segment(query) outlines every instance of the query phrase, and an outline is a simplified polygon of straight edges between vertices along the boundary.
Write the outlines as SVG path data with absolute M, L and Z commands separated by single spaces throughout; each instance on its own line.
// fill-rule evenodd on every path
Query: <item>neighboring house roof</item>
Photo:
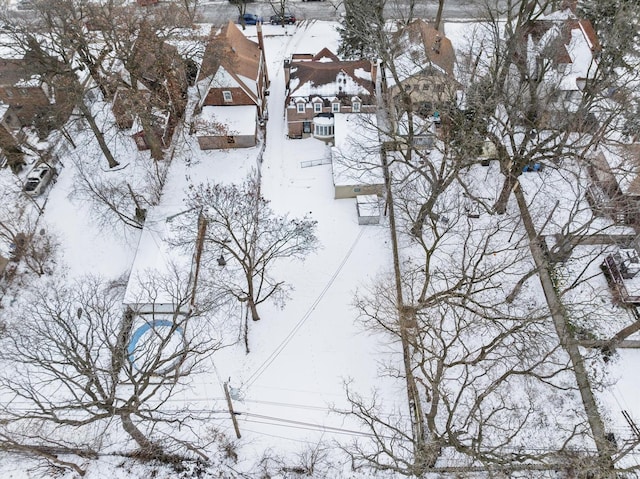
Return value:
M 248 136 L 255 135 L 257 122 L 257 110 L 255 106 L 251 105 L 239 105 L 237 106 L 204 106 L 198 120 L 199 125 L 198 136 Z
M 374 65 L 369 60 L 342 61 L 328 49 L 324 48 L 314 56 L 296 54 L 291 58 L 289 82 L 289 97 L 307 97 L 316 95 L 324 97 L 334 97 L 339 95 L 354 96 L 373 96 L 375 92 L 375 82 L 376 70 Z
M 28 65 L 26 61 L 22 59 L 0 59 L 0 86 L 15 86 L 19 84 L 23 84 L 21 86 L 32 86 L 30 80 L 33 80 L 33 72 L 28 71 Z M 29 85 L 28 85 L 24 82 L 29 82 Z M 39 76 L 38 78 L 38 84 L 39 82 Z
M 604 158 L 622 193 L 629 196 L 640 196 L 640 143 L 629 144 L 610 146 L 600 146 L 600 153 Z
M 529 63 L 535 62 L 537 58 L 545 58 L 552 61 L 555 66 L 566 65 L 565 69 L 559 72 L 562 78 L 557 78 L 561 90 L 579 90 L 579 79 L 588 78 L 593 72 L 593 64 L 595 60 L 595 55 L 601 48 L 596 32 L 588 20 L 577 18 L 570 8 L 565 10 L 553 13 L 542 19 L 530 22 L 523 31 L 523 44 L 527 43 L 527 54 Z M 548 75 L 557 76 L 554 72 L 544 72 Z
M 248 39 L 237 27 L 233 22 L 229 21 L 227 25 L 219 29 L 213 26 L 205 51 L 197 82 L 199 82 L 216 73 L 221 65 L 229 72 L 254 80 L 258 78 L 260 67 L 261 51 L 258 44 Z
M 451 42 L 441 30 L 436 30 L 432 25 L 418 18 L 402 28 L 394 37 L 394 48 L 396 52 L 394 64 L 401 82 L 413 76 L 426 72 L 436 71 L 454 78 L 454 68 L 456 61 L 455 51 Z M 387 75 L 387 84 L 392 87 L 395 83 L 392 75 Z

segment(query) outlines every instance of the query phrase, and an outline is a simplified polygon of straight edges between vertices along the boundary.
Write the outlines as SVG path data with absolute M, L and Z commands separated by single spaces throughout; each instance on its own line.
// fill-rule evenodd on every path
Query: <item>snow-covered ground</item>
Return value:
M 250 354 L 246 354 L 242 341 L 216 352 L 206 373 L 196 376 L 182 400 L 213 415 L 210 426 L 234 436 L 221 384 L 229 380 L 242 439 L 237 442 L 240 471 L 252 466 L 266 453 L 296 462 L 320 442 L 345 444 L 367 436 L 357 424 L 332 411 L 348 409 L 344 388 L 346 383 L 367 399 L 377 391 L 388 413 L 406 410 L 405 382 L 384 376 L 381 367 L 400 362 L 397 345 L 386 342 L 385 336 L 369 334 L 358 321 L 354 305 L 354 293 L 390 271 L 392 261 L 388 225 L 358 226 L 355 199 L 335 200 L 331 164 L 303 168 L 300 162 L 329 158 L 330 148 L 316 139 L 287 140 L 284 116 L 284 75 L 281 61 L 291 53 L 315 53 L 325 46 L 336 51 L 338 38 L 334 23 L 306 21 L 296 26 L 264 26 L 265 46 L 271 83 L 265 148 L 262 163 L 258 162 L 260 147 L 223 151 L 218 150 L 200 151 L 194 138 L 180 135 L 157 211 L 167 215 L 182 211 L 187 185 L 208 180 L 216 182 L 241 182 L 252 169 L 261 171 L 262 191 L 275 211 L 300 216 L 307 214 L 316 221 L 321 248 L 302 262 L 282 262 L 273 273 L 294 287 L 290 298 L 282 310 L 268 303 L 260 306 L 262 321 L 250 324 Z M 58 237 L 61 247 L 55 274 L 60 282 L 89 273 L 115 279 L 129 274 L 135 258 L 140 232 L 98 223 L 90 205 L 73 195 L 76 185 L 74 159 L 104 170 L 100 156 L 86 137 L 77 151 L 60 156 L 63 166 L 56 184 L 52 187 L 41 221 Z M 627 424 L 617 411 L 623 409 L 634 418 L 640 418 L 640 407 L 634 400 L 640 392 L 634 377 L 640 357 L 636 351 L 622 351 L 609 365 L 608 387 L 600 393 L 615 431 Z M 523 177 L 523 189 L 536 196 L 541 213 L 535 219 L 540 228 L 564 185 L 576 180 L 546 170 Z M 104 457 L 88 466 L 87 478 L 109 477 L 134 478 L 151 476 L 150 468 Z M 116 145 L 121 173 L 134 181 L 143 180 L 148 153 L 140 153 L 126 138 Z M 50 472 L 27 460 L 13 457 L 0 461 L 0 476 L 15 479 L 49 477 Z M 579 405 L 575 391 L 554 395 L 546 412 L 550 417 L 557 409 L 562 421 L 569 421 Z M 494 166 L 474 171 L 477 187 L 485 188 L 490 199 L 496 198 L 500 185 L 498 173 Z M 528 308 L 543 307 L 541 290 L 534 277 L 523 295 Z M 555 439 L 544 414 L 539 415 L 539 429 L 530 431 L 532 442 Z M 605 286 L 598 278 L 593 289 L 578 292 L 581 298 L 606 297 Z M 240 309 L 228 318 L 229 328 L 239 330 L 244 313 Z M 512 269 L 521 275 L 531 263 L 519 257 Z M 158 467 L 153 477 L 179 477 L 167 469 Z M 467 31 L 466 27 L 444 28 L 450 36 Z M 519 226 L 513 225 L 500 236 L 506 242 Z M 412 245 L 403 243 L 403 256 L 410 257 Z M 255 40 L 255 27 L 248 27 L 245 34 Z M 345 463 L 335 469 L 348 471 L 351 464 Z M 605 308 L 613 318 L 616 308 Z M 548 224 L 550 234 L 558 225 Z

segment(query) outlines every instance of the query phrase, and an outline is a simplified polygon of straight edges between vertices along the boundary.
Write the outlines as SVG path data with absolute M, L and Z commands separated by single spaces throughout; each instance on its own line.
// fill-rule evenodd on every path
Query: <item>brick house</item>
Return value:
M 285 102 L 287 125 L 289 138 L 302 138 L 313 136 L 319 139 L 330 141 L 334 138 L 334 113 L 371 113 L 375 111 L 375 87 L 377 67 L 369 60 L 342 61 L 326 47 L 316 54 L 295 54 L 285 61 L 284 65 L 287 94 Z
M 123 67 L 112 79 L 114 94 L 112 108 L 118 127 L 124 129 L 134 129 L 133 136 L 139 149 L 149 149 L 149 132 L 143 128 L 146 123 L 164 148 L 170 144 L 175 127 L 184 114 L 187 101 L 187 90 L 188 86 L 185 60 L 179 55 L 176 47 L 161 40 L 154 31 L 143 26 L 134 44 L 131 54 L 125 61 Z
M 455 52 L 451 42 L 441 30 L 437 30 L 430 24 L 420 19 L 416 19 L 400 30 L 393 38 L 396 52 L 394 64 L 395 73 L 386 67 L 384 74 L 384 85 L 392 102 L 399 103 L 400 99 L 401 88 L 410 94 L 415 110 L 423 116 L 428 117 L 434 115 L 445 103 L 454 101 L 461 87 L 455 78 L 454 68 L 456 61 Z
M 9 163 L 15 171 L 20 169 L 24 155 L 20 146 L 25 137 L 23 129 L 31 127 L 41 139 L 46 138 L 51 131 L 68 119 L 71 108 L 65 94 L 64 84 L 57 88 L 33 70 L 27 54 L 22 58 L 0 59 L 0 164 Z
M 197 115 L 192 125 L 192 131 L 197 137 L 201 149 L 250 147 L 256 145 L 259 125 L 268 119 L 266 98 L 269 81 L 265 58 L 261 25 L 257 25 L 258 42 L 250 41 L 231 20 L 222 28 L 212 28 L 196 83 L 199 96 L 199 100 L 196 111 Z

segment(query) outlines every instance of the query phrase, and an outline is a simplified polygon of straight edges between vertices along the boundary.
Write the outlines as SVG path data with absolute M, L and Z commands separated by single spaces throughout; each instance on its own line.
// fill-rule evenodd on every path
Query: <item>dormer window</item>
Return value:
M 323 106 L 321 101 L 317 101 L 313 103 L 314 109 L 314 113 L 318 113 L 322 112 L 322 106 Z
M 303 102 L 299 102 L 296 104 L 297 112 L 298 113 L 305 113 L 305 103 Z
M 340 111 L 340 104 L 339 102 L 336 102 L 332 103 L 332 112 L 335 113 L 339 113 Z
M 357 97 L 353 97 L 351 101 L 352 103 L 352 112 L 360 112 L 361 110 L 361 100 Z
M 225 102 L 231 102 L 233 101 L 232 97 L 232 93 L 229 91 L 223 91 L 223 98 Z

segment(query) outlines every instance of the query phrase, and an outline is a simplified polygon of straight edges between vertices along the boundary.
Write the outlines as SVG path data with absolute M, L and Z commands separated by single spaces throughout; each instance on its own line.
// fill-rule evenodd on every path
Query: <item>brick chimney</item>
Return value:
M 262 25 L 259 21 L 256 25 L 257 31 L 258 43 L 260 50 L 262 50 L 264 55 L 264 45 L 262 27 Z

